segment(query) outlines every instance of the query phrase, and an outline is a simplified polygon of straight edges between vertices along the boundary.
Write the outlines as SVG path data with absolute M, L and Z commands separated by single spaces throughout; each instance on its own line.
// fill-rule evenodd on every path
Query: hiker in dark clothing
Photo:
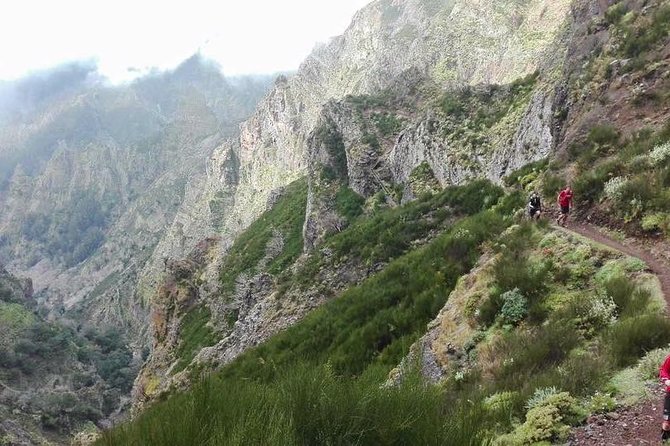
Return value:
M 573 192 L 568 184 L 559 194 L 558 197 L 558 202 L 561 211 L 561 215 L 557 219 L 557 224 L 565 226 L 571 209 L 573 196 Z
M 539 220 L 541 216 L 542 210 L 541 200 L 539 196 L 536 192 L 533 192 L 529 199 L 528 205 L 529 215 L 531 219 Z
M 662 433 L 662 441 L 670 440 L 670 355 L 668 355 L 661 366 L 659 372 L 659 376 L 666 389 L 663 414 Z

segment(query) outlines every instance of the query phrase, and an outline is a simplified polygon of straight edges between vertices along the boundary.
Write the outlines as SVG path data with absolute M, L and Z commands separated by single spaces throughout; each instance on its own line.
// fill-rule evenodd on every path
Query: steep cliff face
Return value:
M 126 328 L 130 339 L 137 342 L 146 330 L 148 313 L 141 298 L 135 298 L 138 276 L 165 231 L 172 224 L 183 199 L 190 203 L 193 186 L 206 178 L 206 160 L 225 139 L 236 133 L 235 125 L 248 115 L 264 92 L 267 81 L 262 79 L 229 83 L 214 66 L 195 55 L 172 72 L 153 75 L 123 87 L 103 87 L 99 82 L 87 81 L 46 98 L 38 97 L 26 102 L 22 110 L 15 110 L 0 122 L 0 161 L 2 168 L 0 195 L 0 256 L 10 268 L 32 278 L 41 301 L 52 310 L 67 309 L 69 317 Z M 23 81 L 12 87 L 19 97 L 32 98 L 31 82 Z M 54 80 L 47 76 L 38 82 L 38 91 L 50 91 Z
M 322 107 L 327 101 L 340 99 L 349 94 L 357 95 L 378 93 L 396 83 L 399 76 L 409 71 L 416 72 L 436 83 L 439 88 L 481 84 L 505 84 L 530 74 L 547 65 L 547 52 L 557 50 L 556 41 L 560 36 L 570 10 L 570 0 L 548 3 L 540 1 L 488 3 L 445 0 L 427 1 L 402 1 L 380 0 L 372 3 L 357 14 L 347 31 L 313 53 L 294 76 L 278 81 L 273 91 L 259 106 L 253 117 L 242 124 L 239 146 L 235 149 L 240 163 L 240 172 L 233 205 L 223 229 L 233 234 L 245 227 L 263 211 L 268 197 L 272 190 L 285 185 L 307 172 L 307 137 L 315 127 Z M 551 107 L 543 95 L 535 99 L 537 109 Z M 548 146 L 545 133 L 545 153 Z
M 222 210 L 217 233 L 223 238 L 210 268 L 221 269 L 221 276 L 199 297 L 212 314 L 207 324 L 215 330 L 214 345 L 196 345 L 201 350 L 189 368 L 175 367 L 183 359 L 177 351 L 187 342 L 182 335 L 160 345 L 161 353 L 150 357 L 135 385 L 139 400 L 149 399 L 174 385 L 183 385 L 193 369 L 224 365 L 246 350 L 303 317 L 307 312 L 383 267 L 387 259 L 367 264 L 336 257 L 309 271 L 322 281 L 309 287 L 287 286 L 280 273 L 314 268 L 313 256 L 329 259 L 329 248 L 318 249 L 322 242 L 345 228 L 366 208 L 401 204 L 417 198 L 421 193 L 483 177 L 498 181 L 513 169 L 546 156 L 555 148 L 555 112 L 563 101 L 559 82 L 553 76 L 562 58 L 547 61 L 547 53 L 561 54 L 560 42 L 569 23 L 569 2 L 509 2 L 499 5 L 448 1 L 426 2 L 376 1 L 357 14 L 346 33 L 314 51 L 293 77 L 278 79 L 272 92 L 262 101 L 253 117 L 241 125 L 240 140 L 221 146 L 210 160 L 207 179 L 196 205 L 182 206 L 176 225 L 158 247 L 157 256 L 178 256 L 177 243 L 184 228 L 212 229 L 196 222 L 212 221 L 213 210 Z M 245 261 L 245 268 L 238 269 L 229 262 L 239 257 L 240 241 L 232 238 L 241 231 L 243 240 L 259 229 L 253 221 L 275 203 L 272 193 L 306 175 L 309 187 L 306 202 L 306 217 L 299 242 L 313 257 L 297 257 L 299 251 L 287 256 L 285 230 L 269 224 L 278 234 L 258 240 L 253 249 L 264 254 Z M 145 270 L 147 289 L 151 287 L 161 263 L 154 257 L 151 269 Z M 170 330 L 185 330 L 186 311 L 173 320 Z M 190 249 L 197 239 L 185 236 L 184 248 Z M 270 266 L 285 258 L 281 270 Z M 266 214 L 259 221 L 272 221 Z

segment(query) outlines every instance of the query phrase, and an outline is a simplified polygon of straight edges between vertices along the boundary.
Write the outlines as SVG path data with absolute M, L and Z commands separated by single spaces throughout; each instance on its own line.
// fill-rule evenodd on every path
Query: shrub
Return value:
M 483 405 L 486 410 L 495 414 L 505 413 L 511 411 L 514 405 L 515 401 L 518 397 L 518 392 L 504 391 L 495 393 L 484 399 Z
M 649 305 L 651 299 L 651 295 L 649 291 L 645 289 L 636 286 L 632 281 L 625 277 L 619 276 L 611 279 L 606 282 L 604 286 L 606 294 L 612 299 L 616 306 L 619 317 L 631 317 L 639 315 L 645 312 Z
M 670 348 L 666 346 L 648 352 L 638 363 L 637 370 L 642 378 L 649 380 L 658 378 L 659 374 L 659 370 L 661 365 L 670 353 Z
M 579 176 L 574 182 L 573 189 L 576 197 L 582 202 L 589 203 L 597 202 L 600 195 L 603 190 L 605 181 L 603 177 L 592 171 L 587 171 Z
M 545 400 L 528 411 L 526 415 L 526 421 L 513 432 L 498 439 L 495 444 L 502 445 L 529 445 L 545 441 L 555 442 L 565 440 L 569 431 L 569 426 L 583 419 L 584 414 L 577 404 L 576 400 L 566 392 L 549 395 Z
M 624 2 L 618 2 L 607 9 L 605 13 L 605 20 L 610 24 L 617 24 L 629 10 Z
M 340 215 L 344 216 L 348 221 L 352 221 L 363 213 L 363 206 L 365 202 L 365 199 L 348 187 L 343 187 L 338 190 L 335 199 L 336 207 Z
M 503 323 L 508 324 L 515 325 L 525 318 L 528 313 L 528 303 L 525 297 L 520 293 L 518 288 L 515 289 L 502 294 L 501 298 L 504 302 L 501 309 L 500 313 Z
M 588 134 L 587 141 L 591 143 L 595 144 L 599 146 L 607 146 L 615 144 L 620 138 L 618 131 L 614 127 L 610 125 L 598 125 L 600 126 L 593 127 Z
M 619 366 L 627 366 L 636 362 L 638 358 L 647 352 L 670 343 L 670 323 L 665 316 L 654 314 L 646 314 L 619 321 L 605 333 L 603 340 L 607 348 L 612 361 Z
M 542 188 L 541 190 L 544 197 L 549 197 L 553 199 L 558 193 L 565 184 L 565 180 L 558 176 L 550 173 L 546 173 L 542 178 Z
M 504 304 L 501 293 L 497 290 L 489 294 L 488 298 L 484 300 L 475 312 L 476 319 L 478 323 L 485 327 L 491 326 L 495 321 L 496 318 Z
M 604 188 L 605 195 L 611 200 L 616 202 L 620 202 L 623 194 L 623 191 L 628 181 L 628 178 L 618 177 L 614 177 L 605 183 Z
M 658 165 L 663 163 L 669 159 L 670 159 L 670 141 L 659 145 L 654 148 L 649 155 L 650 159 L 654 165 Z
M 616 409 L 617 405 L 616 401 L 611 395 L 606 393 L 597 392 L 589 399 L 587 407 L 588 411 L 592 414 L 605 413 L 610 412 Z
M 549 397 L 556 394 L 560 393 L 558 389 L 552 386 L 552 387 L 541 388 L 537 388 L 530 399 L 529 398 L 524 407 L 529 410 L 542 404 Z
M 666 213 L 655 213 L 644 216 L 642 222 L 642 228 L 646 231 L 653 231 L 660 230 L 666 235 L 670 235 L 670 214 Z

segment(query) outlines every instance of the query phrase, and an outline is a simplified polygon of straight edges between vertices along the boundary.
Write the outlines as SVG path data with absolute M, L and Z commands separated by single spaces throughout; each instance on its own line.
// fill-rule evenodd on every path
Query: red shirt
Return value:
M 659 375 L 660 379 L 664 382 L 666 380 L 670 379 L 670 355 L 668 355 L 661 366 L 659 371 Z M 670 387 L 666 387 L 666 391 L 670 393 Z
M 573 197 L 573 193 L 572 190 L 571 190 L 566 189 L 561 191 L 558 198 L 560 206 L 564 207 L 568 207 L 571 205 L 571 201 Z

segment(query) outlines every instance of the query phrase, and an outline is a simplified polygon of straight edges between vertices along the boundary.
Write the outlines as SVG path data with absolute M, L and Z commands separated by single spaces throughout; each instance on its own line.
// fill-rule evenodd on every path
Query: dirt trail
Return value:
M 620 242 L 605 234 L 597 227 L 587 223 L 577 222 L 569 222 L 567 228 L 561 228 L 581 235 L 598 243 L 605 245 L 622 252 L 630 256 L 638 258 L 642 260 L 647 264 L 649 268 L 658 278 L 669 309 L 670 309 L 670 266 L 667 261 L 653 254 L 640 243 L 633 241 Z
M 616 412 L 589 418 L 586 425 L 574 430 L 567 444 L 571 446 L 619 446 L 660 445 L 660 426 L 662 419 L 664 389 L 660 385 L 652 390 L 653 397 L 632 407 L 620 408 Z M 670 266 L 667 261 L 653 254 L 651 250 L 644 246 L 641 242 L 628 240 L 622 243 L 603 233 L 598 227 L 583 222 L 570 222 L 567 228 L 559 228 L 568 232 L 573 232 L 601 244 L 642 260 L 647 264 L 650 269 L 659 279 L 663 293 L 670 310 Z

